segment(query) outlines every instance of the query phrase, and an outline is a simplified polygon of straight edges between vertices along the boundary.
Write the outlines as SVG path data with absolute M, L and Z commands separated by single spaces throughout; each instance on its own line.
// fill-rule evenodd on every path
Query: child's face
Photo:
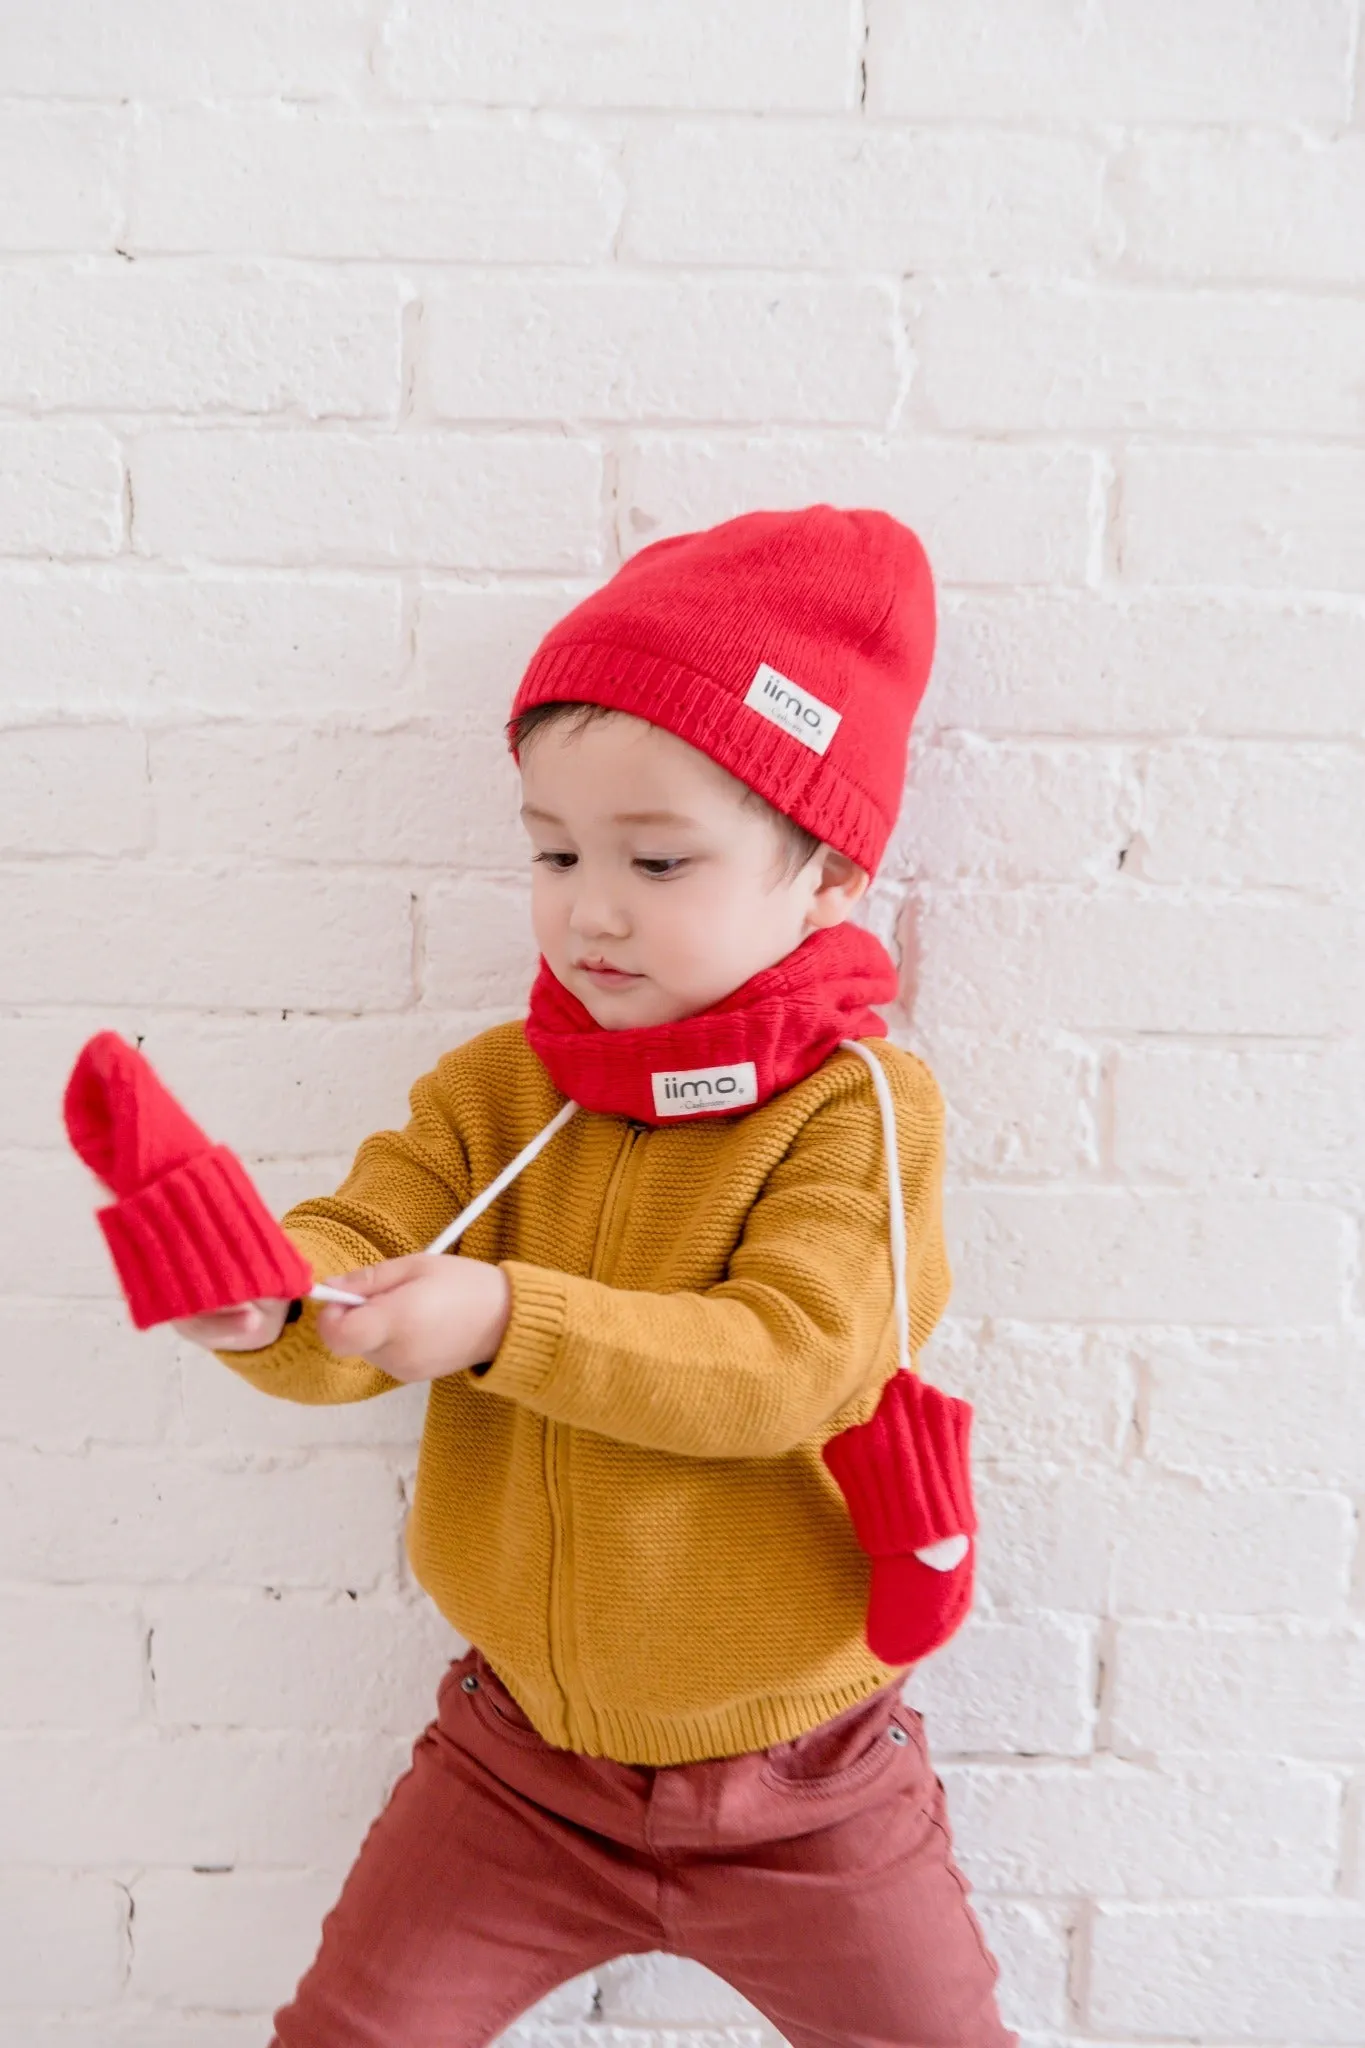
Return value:
M 672 1022 L 703 1010 L 791 952 L 811 930 L 842 921 L 867 885 L 867 876 L 843 856 L 823 849 L 793 874 L 779 825 L 733 776 L 676 736 L 624 713 L 574 729 L 570 720 L 549 724 L 531 736 L 521 754 L 524 822 L 534 846 L 532 914 L 536 940 L 553 973 L 606 1029 Z

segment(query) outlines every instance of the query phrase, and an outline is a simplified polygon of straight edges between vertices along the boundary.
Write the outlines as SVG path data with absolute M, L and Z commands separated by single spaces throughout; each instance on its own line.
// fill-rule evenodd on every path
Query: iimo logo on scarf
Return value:
M 717 1109 L 746 1107 L 756 1103 L 758 1094 L 756 1067 L 752 1060 L 728 1065 L 653 1073 L 651 1077 L 655 1112 L 660 1118 L 686 1116 Z
M 820 755 L 825 753 L 841 721 L 841 714 L 764 662 L 759 666 L 744 700 L 745 704 Z

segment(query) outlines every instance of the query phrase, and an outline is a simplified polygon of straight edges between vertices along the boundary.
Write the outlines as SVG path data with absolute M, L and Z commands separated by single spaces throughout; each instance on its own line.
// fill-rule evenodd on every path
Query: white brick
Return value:
M 984 1927 L 987 1943 L 1001 1970 L 998 1996 L 1003 2024 L 1019 2028 L 1065 2025 L 1068 2017 L 1069 1931 L 1064 1915 L 1055 1908 L 989 1897 L 976 1897 L 972 1903 Z
M 400 311 L 397 286 L 382 276 L 356 271 L 329 276 L 244 265 L 129 264 L 116 260 L 82 265 L 14 266 L 0 273 L 0 402 L 11 406 L 140 409 L 392 417 L 399 401 Z
M 1179 1322 L 1261 1326 L 1332 1323 L 1340 1311 L 1344 1292 L 1346 1241 L 1340 1217 L 1324 1206 L 1229 1192 L 1194 1196 L 1178 1190 L 1143 1192 L 1100 1186 L 1085 1190 L 952 1189 L 947 1209 L 956 1280 L 953 1303 L 956 1314 L 1013 1317 L 1028 1321 Z
M 372 13 L 364 0 L 294 0 L 283 14 L 270 0 L 238 0 L 229 17 L 210 0 L 137 0 L 134 32 L 127 13 L 112 12 L 97 0 L 51 0 L 40 9 L 6 10 L 0 21 L 0 72 L 9 93 L 104 98 L 194 98 L 247 95 L 296 97 L 352 90 L 365 82 Z
M 437 416 L 458 421 L 488 419 L 616 421 L 821 422 L 881 426 L 892 416 L 901 380 L 893 297 L 886 286 L 858 281 L 822 282 L 626 272 L 529 278 L 491 270 L 453 284 L 436 283 L 425 297 L 426 393 Z
M 131 1887 L 136 1919 L 129 1987 L 130 1996 L 191 2007 L 273 2009 L 285 2003 L 317 1951 L 321 1921 L 334 1903 L 338 1887 L 329 1874 L 295 1872 L 150 1870 L 138 1875 Z
M 1035 1609 L 1096 1615 L 1106 1610 L 1118 1511 L 1113 1487 L 1083 1473 L 1004 1475 L 984 1466 L 976 1472 L 975 1488 L 980 1519 L 978 1597 L 983 1618 L 991 1605 L 1029 1617 Z
M 121 109 L 29 106 L 10 100 L 0 112 L 0 249 L 7 251 L 111 251 L 123 220 L 128 117 Z M 0 24 L 0 52 L 11 24 Z M 0 75 L 7 75 L 0 53 Z
M 1092 1930 L 1089 2016 L 1092 2026 L 1113 2027 L 1136 2037 L 1278 2042 L 1291 2039 L 1356 2048 L 1365 2001 L 1365 1911 L 1340 1904 L 1233 1905 L 1139 1908 L 1103 1907 Z
M 1122 1449 L 1133 1404 L 1133 1367 L 1121 1342 L 1062 1325 L 1042 1328 L 995 1319 L 977 1324 L 950 1316 L 936 1328 L 920 1364 L 933 1383 L 974 1404 L 973 1443 L 974 1457 L 1064 1465 L 1114 1464 Z
M 595 445 L 559 437 L 427 435 L 368 439 L 341 434 L 170 431 L 143 435 L 131 446 L 130 469 L 136 508 L 134 539 L 138 553 L 179 561 L 195 557 L 231 562 L 284 563 L 405 564 L 414 560 L 450 567 L 560 570 L 593 566 L 599 555 L 601 456 Z
M 165 2011 L 155 2013 L 138 2003 L 126 2002 L 117 2008 L 101 2008 L 97 2014 L 86 2018 L 28 2012 L 11 2029 L 0 2011 L 0 2048 L 184 2048 L 191 2040 L 194 2048 L 258 2048 L 268 2033 L 268 2014 L 230 2015 Z
M 265 1160 L 251 1162 L 254 1177 L 268 1208 L 277 1216 L 282 1216 L 301 1201 L 314 1198 L 321 1192 L 334 1190 L 344 1178 L 351 1161 L 350 1153 L 338 1151 L 335 1155 L 314 1157 L 305 1161 Z M 207 1354 L 196 1352 L 191 1354 L 197 1362 L 208 1363 Z
M 1134 447 L 1124 459 L 1121 486 L 1121 572 L 1127 582 L 1360 592 L 1365 589 L 1365 524 L 1358 515 L 1365 492 L 1365 450 L 1349 446 L 1279 447 L 1254 450 L 1195 447 Z
M 1239 0 L 1206 0 L 1194 14 L 1178 0 L 1156 0 L 1137 10 L 1111 0 L 1100 9 L 1077 8 L 1066 0 L 967 0 L 947 12 L 933 0 L 869 0 L 868 108 L 876 114 L 961 120 L 975 117 L 1042 120 L 1265 121 L 1346 120 L 1351 101 L 1352 16 L 1348 0 L 1310 0 L 1292 11 Z
M 0 732 L 0 853 L 7 855 L 70 853 L 120 854 L 140 850 L 148 845 L 151 820 L 145 739 L 131 728 L 97 727 L 35 728 Z
M 529 924 L 529 882 L 492 879 L 474 875 L 432 885 L 423 901 L 424 959 L 421 980 L 423 1002 L 440 1008 L 522 1006 L 535 973 L 536 951 Z
M 1120 1625 L 1112 1686 L 1112 1738 L 1118 1749 L 1143 1752 L 1282 1755 L 1327 1761 L 1365 1762 L 1365 1639 L 1359 1632 L 1261 1624 L 1223 1625 L 1202 1620 L 1183 1624 L 1133 1620 Z
M 409 1608 L 350 1600 L 344 1592 L 324 1597 L 260 1592 L 211 1594 L 197 1587 L 182 1594 L 159 1590 L 147 1597 L 143 1609 L 150 1632 L 149 1659 L 155 1675 L 155 1718 L 164 1725 L 345 1728 L 414 1738 L 435 1713 L 435 1689 L 447 1665 L 464 1647 L 430 1601 Z
M 933 678 L 919 721 L 921 727 L 958 726 L 992 732 L 1108 735 L 1150 733 L 1362 735 L 1365 723 L 1358 677 L 1365 658 L 1365 610 L 1344 606 L 1328 609 L 1297 602 L 1290 608 L 1262 598 L 1098 598 L 1077 594 L 995 592 L 945 595 Z
M 229 574 L 178 576 L 110 569 L 91 571 L 0 570 L 0 691 L 9 712 L 170 711 L 182 707 L 249 714 L 400 708 L 400 592 L 395 578 L 273 577 Z
M 648 263 L 947 272 L 1087 265 L 1101 247 L 1103 155 L 1094 142 L 1074 137 L 998 130 L 902 129 L 806 121 L 642 122 L 630 134 L 626 164 L 628 202 L 621 246 L 624 255 Z
M 1100 894 L 1068 891 L 961 892 L 925 886 L 907 905 L 907 953 L 918 962 L 914 1007 L 915 1029 L 931 1036 L 944 1027 L 1012 1030 L 1027 1022 L 1077 1030 L 1316 1035 L 1354 1029 L 1361 1015 L 1360 926 L 1354 909 L 1325 907 L 1301 899 L 1189 898 L 1134 889 L 1115 878 L 1115 885 Z
M 1197 134 L 1153 133 L 1134 140 L 1118 161 L 1109 191 L 1123 227 L 1125 263 L 1140 273 L 1197 280 L 1262 278 L 1279 281 L 1352 284 L 1365 280 L 1365 136 L 1207 130 Z
M 1365 347 L 1365 304 L 1342 298 L 1267 297 L 1263 294 L 1000 286 L 963 285 L 921 295 L 910 329 L 921 372 L 916 403 L 929 426 L 946 430 L 1088 432 L 1112 429 L 1322 435 L 1358 433 L 1362 420 L 1358 370 Z
M 1108 1898 L 1216 1898 L 1227 1890 L 1284 1897 L 1330 1893 L 1336 1875 L 1339 1787 L 1327 1772 L 1272 1765 L 1206 1765 L 1162 1772 L 1103 1759 L 1088 1768 L 955 1765 L 944 1771 L 957 1847 L 974 1883 L 986 1890 L 1054 1895 L 1096 1894 Z
M 178 1004 L 189 1000 L 221 1008 L 374 1008 L 403 1006 L 411 991 L 409 892 L 401 878 L 347 878 L 343 913 L 338 916 L 334 882 L 326 876 L 291 871 L 286 890 L 279 875 L 256 871 L 207 876 L 128 865 L 116 871 L 45 867 L 14 870 L 3 878 L 16 949 L 7 974 L 11 1001 Z
M 908 1697 L 926 1716 L 932 1751 L 939 1756 L 972 1752 L 1085 1756 L 1093 1746 L 1096 1644 L 1092 1624 L 1070 1617 L 1034 1615 L 1021 1623 L 976 1618 L 941 1652 L 916 1669 Z
M 0 1592 L 0 1633 L 7 1647 L 0 1668 L 0 1724 L 13 1727 L 88 1727 L 96 1715 L 103 1726 L 136 1721 L 142 1713 L 146 1672 L 143 1652 L 146 1626 L 140 1614 L 130 1606 L 111 1604 L 107 1595 L 97 1599 L 36 1590 Z
M 22 1014 L 0 1018 L 0 1125 L 9 1148 L 64 1149 L 67 1142 L 61 1114 L 62 1095 L 71 1068 L 82 1045 L 99 1029 L 117 1029 L 132 1040 L 141 1029 L 135 1017 L 34 1008 Z M 9 744 L 0 740 L 0 753 Z
M 1096 482 L 1094 458 L 1080 450 L 1015 448 L 996 444 L 822 435 L 727 438 L 638 435 L 621 464 L 622 543 L 624 552 L 671 533 L 711 524 L 755 507 L 790 510 L 813 501 L 878 505 L 914 527 L 926 546 L 938 579 L 961 583 L 1084 583 L 1089 572 L 1091 511 Z
M 386 30 L 389 78 L 398 93 L 420 100 L 448 99 L 507 104 L 565 103 L 587 105 L 847 110 L 857 101 L 857 45 L 852 12 L 838 0 L 754 0 L 740 13 L 718 0 L 702 0 L 684 9 L 652 9 L 645 15 L 626 0 L 582 0 L 569 12 L 551 0 L 535 0 L 507 12 L 448 7 L 439 0 L 405 0 Z
M 1351 1493 L 1365 1492 L 1365 1379 L 1360 1352 L 1344 1333 L 1224 1337 L 1172 1331 L 1138 1341 L 1133 1355 L 1147 1382 L 1148 1400 L 1143 1433 L 1146 1456 L 1169 1471 L 1218 1472 L 1271 1481 L 1316 1483 Z
M 457 722 L 469 746 L 481 749 L 502 740 L 502 724 L 523 671 L 543 635 L 609 573 L 612 564 L 606 563 L 593 581 L 524 588 L 510 585 L 488 588 L 426 582 L 419 588 L 416 636 L 416 658 L 423 708 Z
M 602 143 L 559 126 L 479 113 L 396 119 L 329 107 L 226 108 L 182 107 L 150 112 L 138 126 L 131 242 L 136 249 L 259 255 L 404 258 L 454 262 L 562 262 L 608 260 L 622 201 L 612 155 Z
M 221 728 L 154 735 L 149 749 L 158 852 L 192 859 L 224 853 L 307 862 L 408 863 L 479 868 L 524 867 L 529 847 L 517 817 L 519 797 L 516 773 L 495 721 L 490 743 L 481 747 L 439 729 L 394 733 L 316 733 L 294 728 Z
M 620 1957 L 605 1964 L 597 1974 L 601 1992 L 600 2019 L 615 2030 L 627 2026 L 757 2024 L 761 2017 L 748 2000 L 721 1978 L 689 1958 L 661 1953 Z
M 12 423 L 0 424 L 0 552 L 7 556 L 107 556 L 119 551 L 123 522 L 123 468 L 118 446 L 111 436 L 99 428 L 45 422 L 41 426 Z
M 0 1354 L 12 1362 L 0 1411 L 0 1438 L 33 1451 L 78 1451 L 93 1443 L 144 1445 L 164 1442 L 177 1408 L 178 1378 L 174 1357 L 163 1342 L 150 1341 L 131 1327 L 122 1300 L 101 1305 L 73 1300 L 66 1288 L 60 1301 L 0 1303 Z M 80 1183 L 66 1172 L 61 1179 L 61 1208 L 54 1213 L 40 1204 L 40 1228 L 61 1228 L 79 1243 L 100 1288 L 112 1296 L 114 1283 L 107 1256 L 87 1213 L 101 1200 L 93 1179 Z M 50 1256 L 40 1266 L 16 1264 L 8 1274 L 9 1284 L 33 1289 L 40 1273 L 55 1289 L 61 1277 L 50 1277 Z M 21 1185 L 16 1217 L 24 1212 L 32 1194 Z M 72 1191 L 80 1185 L 82 1208 L 73 1208 Z M 40 1254 L 51 1242 L 39 1235 Z
M 1139 795 L 1134 768 L 1118 749 L 1052 744 L 1027 746 L 954 733 L 913 748 L 903 811 L 881 870 L 891 877 L 935 880 L 976 879 L 1003 884 L 1041 880 L 1109 879 L 1137 825 Z
M 105 1877 L 0 1869 L 0 1921 L 5 1927 L 5 1969 L 0 1991 L 0 2005 L 19 2008 L 47 2005 L 74 2007 L 101 2005 L 116 1998 L 122 1987 L 128 1937 L 129 1901 L 123 1888 Z
M 1237 1176 L 1314 1181 L 1359 1181 L 1365 1168 L 1365 1059 L 1357 1046 L 1326 1044 L 1307 1050 L 1280 1048 L 1124 1046 L 1116 1058 L 1113 1077 L 1113 1142 L 1116 1165 L 1125 1176 L 1170 1177 L 1191 1181 Z
M 362 1736 L 204 1731 L 107 1733 L 94 1729 L 0 1738 L 0 1836 L 16 1859 L 32 1865 L 111 1866 L 121 1871 L 136 1864 L 346 1866 L 412 1746 Z
M 7 1153 L 0 1157 L 0 1209 L 8 1223 L 0 1239 L 0 1290 L 46 1298 L 78 1297 L 111 1300 L 117 1292 L 113 1266 L 92 1214 L 96 1206 L 108 1200 L 107 1194 L 71 1151 L 30 1155 Z M 54 1123 L 60 1104 L 53 1102 Z
M 1189 745 L 1153 751 L 1145 767 L 1139 872 L 1144 879 L 1245 888 L 1286 888 L 1317 894 L 1365 893 L 1365 760 L 1342 747 L 1241 744 L 1237 746 Z
M 1093 1170 L 1099 1164 L 1097 1116 L 1101 1061 L 1093 1048 L 1076 1041 L 1047 1042 L 1045 1035 L 983 1040 L 972 1031 L 944 1028 L 930 1035 L 917 1030 L 912 1045 L 934 1070 L 947 1105 L 947 1148 L 955 1173 L 992 1178 L 1022 1175 L 1049 1178 Z
M 1196 1482 L 1155 1480 L 1136 1487 L 1124 1500 L 1116 1555 L 1115 1604 L 1123 1613 L 1283 1614 L 1326 1617 L 1341 1613 L 1348 1589 L 1355 1534 L 1353 1507 L 1345 1495 L 1317 1492 L 1203 1490 Z
M 401 1126 L 408 1116 L 408 1091 L 418 1077 L 434 1068 L 441 1054 L 475 1035 L 482 1023 L 473 1016 L 415 1013 L 399 1016 L 322 1018 L 300 1015 L 235 1018 L 151 1016 L 142 1032 L 142 1049 L 170 1088 L 214 1137 L 246 1155 L 302 1157 L 351 1151 L 373 1129 Z M 6 1042 L 0 1025 L 0 1054 Z
M 1345 1825 L 1346 1845 L 1343 1853 L 1340 1892 L 1357 1900 L 1365 1896 L 1365 1779 L 1357 1775 L 1348 1788 L 1345 1803 Z
M 7 1491 L 3 1505 L 4 1549 L 12 1576 L 48 1583 L 127 1583 L 204 1581 L 217 1584 L 370 1588 L 387 1575 L 398 1538 L 398 1493 L 390 1470 L 378 1458 L 319 1457 L 288 1470 L 224 1469 L 198 1459 L 106 1450 L 85 1458 L 1 1456 Z

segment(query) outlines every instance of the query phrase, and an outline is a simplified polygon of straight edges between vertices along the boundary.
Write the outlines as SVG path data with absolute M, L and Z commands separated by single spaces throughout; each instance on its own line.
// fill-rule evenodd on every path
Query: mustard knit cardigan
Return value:
M 511 1321 L 490 1370 L 432 1381 L 406 1544 L 415 1575 L 462 1636 L 478 1644 L 539 1731 L 554 1745 L 635 1764 L 666 1765 L 727 1755 L 793 1738 L 877 1690 L 893 1675 L 862 1638 L 869 1570 L 820 1447 L 831 1435 L 870 1416 L 895 1362 L 885 1156 L 871 1077 L 855 1054 L 840 1052 L 809 1078 L 737 1120 L 700 1120 L 654 1129 L 582 1111 L 465 1235 L 459 1253 L 501 1264 L 511 1284 Z M 551 1117 L 563 1100 L 514 1023 L 457 1048 L 413 1086 L 407 1128 L 368 1137 L 338 1193 L 296 1206 L 283 1221 L 320 1278 L 423 1248 Z M 928 1337 L 950 1290 L 941 1229 L 942 1103 L 928 1069 L 905 1052 L 873 1039 L 895 1103 L 906 1211 L 912 1347 Z M 319 1343 L 311 1304 L 271 1348 L 220 1357 L 261 1391 L 306 1404 L 364 1400 L 399 1383 L 361 1359 L 337 1359 Z

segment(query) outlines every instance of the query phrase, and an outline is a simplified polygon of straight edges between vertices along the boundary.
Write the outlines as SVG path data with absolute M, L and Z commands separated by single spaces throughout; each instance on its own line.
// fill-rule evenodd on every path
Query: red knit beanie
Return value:
M 752 512 L 702 531 L 661 540 L 644 548 L 551 629 L 534 653 L 513 702 L 512 719 L 543 702 L 586 701 L 624 711 L 667 729 L 711 757 L 782 813 L 870 872 L 875 871 L 896 818 L 905 776 L 909 727 L 928 680 L 935 635 L 934 590 L 927 560 L 917 537 L 886 512 L 817 504 L 796 512 Z

